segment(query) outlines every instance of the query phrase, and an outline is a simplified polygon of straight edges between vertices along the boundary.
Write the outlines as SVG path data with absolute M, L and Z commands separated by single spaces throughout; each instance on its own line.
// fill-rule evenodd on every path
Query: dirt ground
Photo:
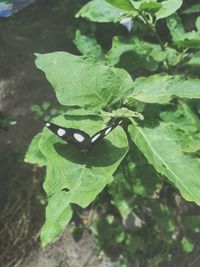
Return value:
M 50 101 L 53 106 L 56 102 L 53 91 L 44 76 L 35 66 L 33 53 L 44 53 L 62 50 L 68 51 L 72 53 L 77 53 L 73 44 L 72 39 L 76 26 L 77 21 L 73 17 L 76 11 L 74 10 L 57 9 L 57 1 L 51 0 L 38 0 L 36 3 L 26 8 L 22 11 L 7 19 L 0 19 L 0 111 L 7 115 L 12 116 L 17 123 L 8 127 L 8 130 L 0 133 L 0 205 L 1 212 L 0 217 L 0 267 L 14 266 L 27 267 L 52 267 L 71 266 L 69 267 L 98 266 L 105 265 L 99 261 L 92 247 L 91 237 L 85 232 L 82 238 L 79 242 L 75 242 L 67 230 L 60 240 L 44 249 L 41 249 L 39 241 L 39 230 L 44 221 L 44 206 L 40 204 L 44 194 L 42 186 L 44 171 L 28 165 L 23 162 L 24 154 L 32 138 L 43 126 L 42 118 L 36 118 L 30 108 L 32 104 L 41 104 L 45 101 Z
M 42 186 L 44 171 L 23 162 L 25 152 L 32 138 L 43 126 L 43 118 L 36 118 L 30 108 L 32 104 L 41 104 L 45 101 L 50 101 L 53 106 L 57 104 L 53 91 L 44 76 L 35 66 L 33 53 L 44 53 L 62 50 L 73 53 L 77 53 L 72 41 L 72 37 L 80 22 L 74 19 L 75 10 L 58 9 L 56 0 L 38 0 L 37 2 L 8 19 L 0 19 L 0 111 L 14 118 L 17 124 L 9 126 L 7 131 L 0 132 L 0 250 L 0 267 L 7 267 L 82 267 L 91 267 L 95 266 L 102 267 L 114 266 L 103 255 L 101 261 L 93 246 L 93 242 L 89 233 L 85 231 L 81 239 L 77 242 L 72 238 L 69 227 L 58 241 L 44 249 L 41 248 L 39 240 L 39 230 L 44 221 L 44 194 Z M 162 266 L 173 267 L 200 267 L 200 246 L 186 259 L 190 264 L 175 264 L 181 261 L 180 257 L 174 264 Z

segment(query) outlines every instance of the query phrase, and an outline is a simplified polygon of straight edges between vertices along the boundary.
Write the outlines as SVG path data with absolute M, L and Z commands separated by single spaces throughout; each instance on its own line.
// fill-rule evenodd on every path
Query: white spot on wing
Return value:
M 101 134 L 100 133 L 96 134 L 92 139 L 91 142 L 92 142 L 96 141 Z
M 80 134 L 76 133 L 75 132 L 74 137 L 78 142 L 83 142 L 85 138 Z
M 121 120 L 118 122 L 119 126 L 122 122 L 122 120 Z
M 49 127 L 50 125 L 51 124 L 47 122 L 46 125 L 46 127 Z
M 57 132 L 58 135 L 62 137 L 64 134 L 65 136 L 66 131 L 62 129 L 58 129 Z
M 107 135 L 112 129 L 112 127 L 110 127 L 105 131 L 105 135 Z

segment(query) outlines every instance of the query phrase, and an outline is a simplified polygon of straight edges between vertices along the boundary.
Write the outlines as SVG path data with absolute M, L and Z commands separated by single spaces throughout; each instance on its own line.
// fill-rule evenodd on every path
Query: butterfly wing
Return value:
M 106 127 L 95 134 L 90 138 L 90 140 L 91 144 L 95 144 L 97 142 L 101 140 L 113 130 L 119 125 L 122 123 L 122 120 L 115 122 L 111 125 Z
M 81 152 L 86 152 L 89 150 L 90 144 L 90 136 L 86 133 L 83 131 L 77 129 L 71 128 L 67 128 L 53 124 L 55 123 L 46 122 L 46 127 L 62 139 L 67 142 L 75 145 L 79 148 Z

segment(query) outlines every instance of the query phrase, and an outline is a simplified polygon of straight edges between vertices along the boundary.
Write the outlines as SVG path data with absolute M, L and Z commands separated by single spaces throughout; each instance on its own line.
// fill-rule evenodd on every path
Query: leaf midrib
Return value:
M 174 172 L 174 171 L 170 169 L 163 159 L 154 148 L 151 143 L 148 142 L 148 140 L 145 135 L 143 131 L 139 127 L 135 126 L 136 128 L 140 133 L 143 137 L 147 145 L 151 148 L 153 152 L 161 161 L 175 178 L 185 189 L 190 195 L 191 196 L 193 196 L 196 200 L 198 204 L 199 200 L 195 198 L 197 197 L 195 196 L 194 195 L 182 182 L 179 178 Z

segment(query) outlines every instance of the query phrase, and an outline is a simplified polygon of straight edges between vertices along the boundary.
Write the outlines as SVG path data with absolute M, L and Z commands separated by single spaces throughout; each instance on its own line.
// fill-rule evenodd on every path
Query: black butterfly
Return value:
M 69 143 L 73 144 L 78 147 L 79 150 L 83 153 L 87 153 L 93 146 L 96 143 L 102 139 L 114 129 L 123 122 L 121 120 L 117 122 L 115 122 L 110 126 L 108 126 L 95 134 L 91 137 L 86 133 L 83 131 L 77 129 L 71 128 L 67 128 L 53 124 L 55 123 L 46 122 L 46 127 L 58 136 Z

